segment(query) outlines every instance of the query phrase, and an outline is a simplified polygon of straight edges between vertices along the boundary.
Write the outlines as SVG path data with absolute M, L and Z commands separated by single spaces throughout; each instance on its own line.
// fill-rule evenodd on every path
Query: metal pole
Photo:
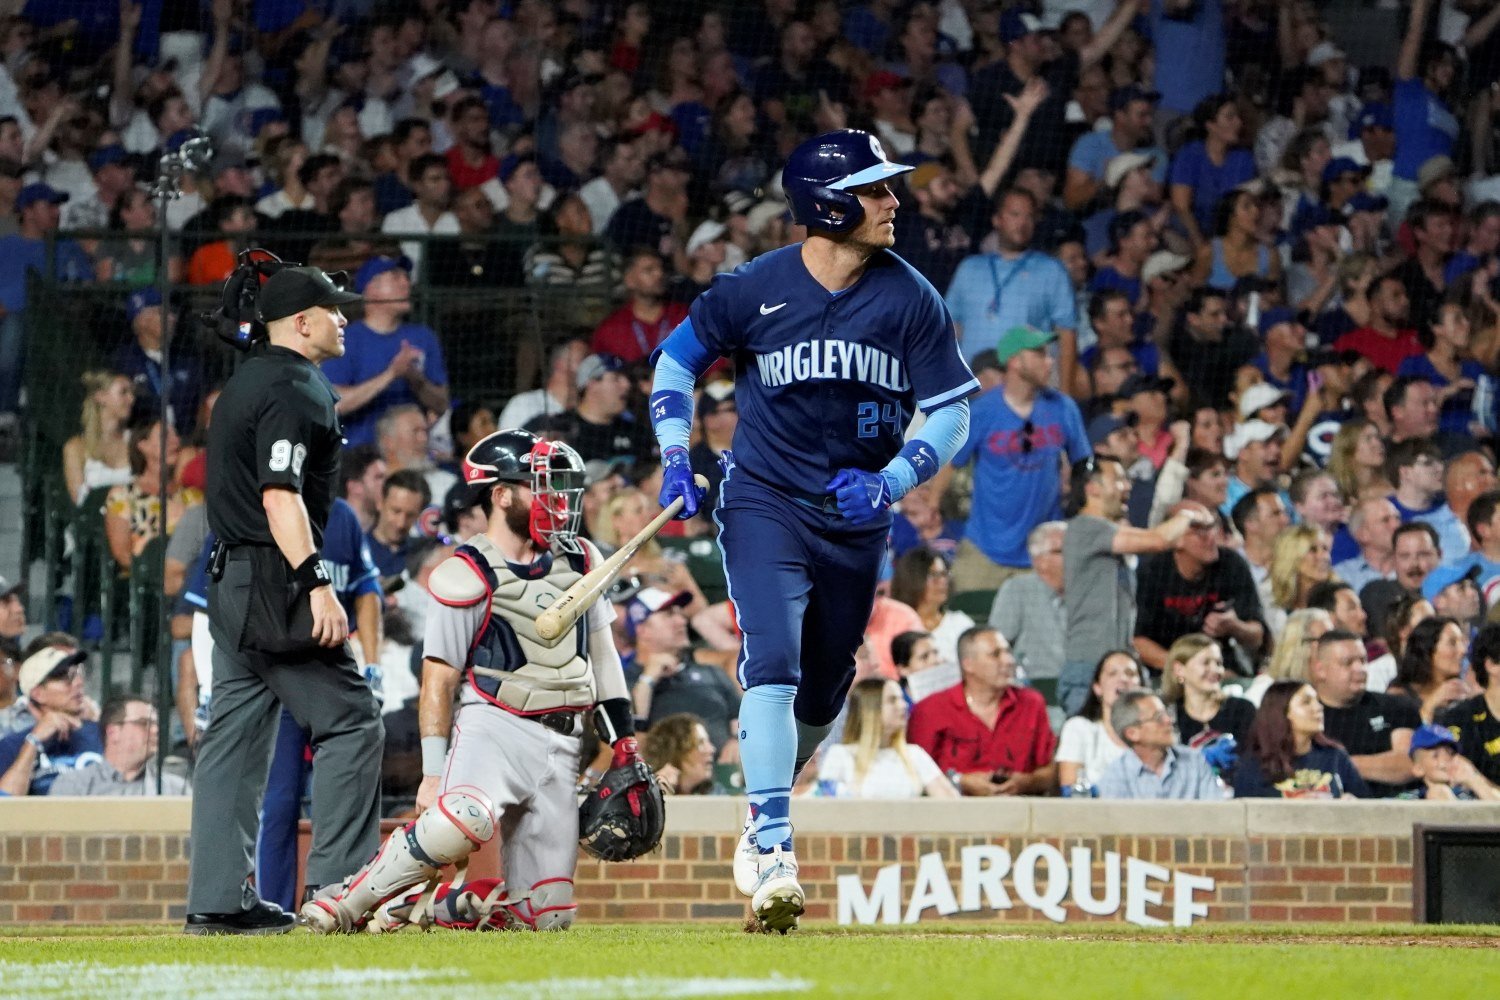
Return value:
M 200 136 L 183 142 L 176 151 L 163 152 L 152 193 L 157 201 L 158 244 L 156 284 L 161 300 L 162 341 L 161 418 L 159 423 L 161 464 L 158 500 L 159 506 L 158 579 L 165 583 L 168 498 L 172 476 L 166 459 L 174 415 L 171 409 L 173 332 L 169 265 L 172 236 L 167 220 L 167 209 L 171 201 L 181 197 L 182 176 L 204 164 L 212 153 L 209 139 Z M 171 606 L 163 587 L 158 595 L 156 647 L 151 656 L 156 668 L 156 705 L 160 722 L 157 759 L 157 793 L 163 792 L 163 764 L 169 751 L 175 706 L 173 691 L 175 665 L 171 661 Z M 135 654 L 145 656 L 147 650 L 137 650 Z

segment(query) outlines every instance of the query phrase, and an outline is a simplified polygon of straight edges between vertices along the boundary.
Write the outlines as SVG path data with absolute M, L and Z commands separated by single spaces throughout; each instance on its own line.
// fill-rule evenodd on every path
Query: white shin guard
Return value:
M 473 850 L 494 837 L 494 810 L 485 796 L 474 788 L 447 792 L 410 824 L 394 832 L 371 861 L 344 883 L 326 888 L 302 907 L 300 912 L 305 924 L 318 933 L 350 932 L 359 928 L 377 907 L 399 893 L 419 884 L 435 882 L 444 866 L 464 862 Z

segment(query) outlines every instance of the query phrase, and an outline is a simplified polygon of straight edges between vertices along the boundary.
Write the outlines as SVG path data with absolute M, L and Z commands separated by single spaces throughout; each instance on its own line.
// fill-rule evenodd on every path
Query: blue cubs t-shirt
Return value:
M 1393 111 L 1396 144 L 1393 166 L 1393 176 L 1415 182 L 1422 165 L 1436 155 L 1451 156 L 1459 133 L 1459 121 L 1443 101 L 1429 90 L 1420 78 L 1398 80 L 1394 89 Z
M 1061 518 L 1061 459 L 1065 456 L 1069 464 L 1085 458 L 1091 451 L 1080 411 L 1074 400 L 1059 392 L 1046 389 L 1039 394 L 1027 419 L 1020 418 L 1005 400 L 1003 387 L 994 387 L 971 402 L 970 434 L 953 460 L 956 467 L 974 461 L 974 490 L 966 537 L 993 561 L 1004 566 L 1029 567 L 1026 537 L 1038 523 Z
M 322 364 L 323 373 L 334 386 L 352 386 L 365 382 L 387 369 L 405 341 L 423 352 L 422 369 L 427 379 L 437 385 L 446 387 L 448 379 L 441 346 L 435 331 L 420 324 L 404 323 L 389 334 L 378 333 L 361 321 L 348 324 L 344 332 L 345 352 L 342 357 L 329 359 Z M 418 404 L 418 400 L 405 378 L 398 378 L 357 411 L 343 415 L 342 422 L 346 447 L 375 443 L 375 426 L 381 414 L 398 405 Z

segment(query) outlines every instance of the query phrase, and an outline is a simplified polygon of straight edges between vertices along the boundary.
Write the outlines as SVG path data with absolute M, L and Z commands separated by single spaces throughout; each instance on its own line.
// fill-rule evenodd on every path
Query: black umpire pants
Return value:
M 258 817 L 283 705 L 310 734 L 314 763 L 311 792 L 313 840 L 307 863 L 307 882 L 315 886 L 335 882 L 355 872 L 379 847 L 379 783 L 384 734 L 378 704 L 362 678 L 348 645 L 298 656 L 276 656 L 239 649 L 254 582 L 251 561 L 231 555 L 221 579 L 210 586 L 210 624 L 214 643 L 209 727 L 200 743 L 195 775 L 187 913 L 229 913 L 251 906 L 256 898 L 247 881 L 253 870 Z

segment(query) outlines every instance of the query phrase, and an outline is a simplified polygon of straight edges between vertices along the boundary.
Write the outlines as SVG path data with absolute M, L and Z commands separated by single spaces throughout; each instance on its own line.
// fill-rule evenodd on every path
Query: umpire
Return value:
M 260 899 L 251 884 L 257 822 L 282 704 L 309 733 L 315 756 L 312 784 L 313 841 L 307 864 L 307 884 L 315 888 L 352 874 L 378 847 L 378 787 L 383 731 L 378 708 L 348 648 L 348 621 L 320 559 L 321 538 L 338 485 L 341 432 L 335 410 L 336 395 L 317 363 L 344 353 L 341 306 L 360 300 L 315 267 L 289 267 L 272 274 L 260 290 L 257 313 L 270 338 L 230 378 L 217 404 L 208 439 L 208 520 L 220 543 L 210 562 L 209 614 L 213 644 L 211 722 L 200 746 L 195 778 L 186 932 L 192 934 L 271 934 L 291 930 L 295 917 Z

